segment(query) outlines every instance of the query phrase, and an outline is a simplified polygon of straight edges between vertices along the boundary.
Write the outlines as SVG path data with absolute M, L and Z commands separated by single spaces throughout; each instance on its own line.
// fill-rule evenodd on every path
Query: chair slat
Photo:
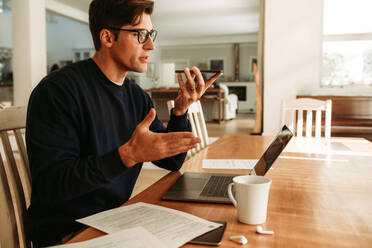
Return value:
M 31 188 L 31 175 L 29 166 L 29 162 L 26 149 L 21 131 L 20 129 L 15 129 L 14 132 L 15 137 L 18 149 L 20 152 L 21 162 L 18 167 L 19 172 L 25 179 L 26 180 L 22 180 L 23 187 L 25 191 L 26 205 L 27 206 L 29 206 L 30 202 Z
M 291 127 L 297 127 L 294 133 L 296 136 L 301 137 L 303 136 L 303 127 L 305 121 L 303 117 L 303 111 L 306 111 L 306 122 L 305 126 L 306 130 L 306 137 L 313 137 L 313 111 L 317 112 L 316 113 L 315 118 L 315 137 L 321 137 L 322 133 L 322 111 L 325 111 L 325 125 L 324 129 L 326 138 L 330 138 L 331 132 L 331 118 L 332 110 L 331 112 L 332 100 L 323 101 L 315 99 L 307 98 L 301 98 L 288 100 L 282 102 L 282 113 L 286 111 L 292 113 L 297 113 L 297 126 L 296 123 L 296 117 L 289 116 L 289 118 L 283 114 L 282 114 L 282 118 L 286 118 L 282 123 L 286 124 L 292 131 Z
M 209 136 L 207 130 L 206 123 L 204 117 L 203 110 L 200 101 L 197 101 L 196 104 L 198 105 L 199 111 L 199 115 L 201 128 L 202 134 L 202 139 L 204 139 L 205 144 L 207 147 L 210 143 Z
M 199 113 L 192 113 L 194 119 L 197 135 L 197 137 L 202 137 L 202 133 L 199 119 L 198 114 Z M 201 138 L 201 141 L 199 145 L 198 143 L 198 148 L 197 150 L 199 151 L 205 147 L 205 144 L 204 139 Z
M 316 112 L 316 116 L 315 131 L 315 137 L 319 138 L 320 136 L 321 138 L 321 110 L 317 110 Z
M 303 135 L 303 110 L 301 109 L 299 110 L 298 111 L 297 126 L 297 135 L 298 137 L 302 137 Z
M 0 152 L 0 212 L 0 217 L 2 225 L 0 232 L 0 238 L 1 246 L 14 248 L 20 246 L 18 235 L 17 231 L 12 229 L 16 226 L 16 222 L 17 222 L 13 204 L 8 180 L 6 174 L 2 156 Z
M 196 126 L 195 128 L 195 123 L 192 113 L 188 113 L 188 118 L 191 125 L 193 135 L 196 137 L 197 137 Z M 192 155 L 196 153 L 197 151 L 197 149 L 199 145 L 198 143 L 197 148 L 192 148 L 191 151 Z
M 2 180 L 2 183 L 6 182 L 9 188 L 14 215 L 15 223 L 13 221 L 9 226 L 17 236 L 19 244 L 15 247 L 31 247 L 31 241 L 28 240 L 25 234 L 24 223 L 24 217 L 26 212 L 27 204 L 29 203 L 31 191 L 31 178 L 29 168 L 29 163 L 23 138 L 20 129 L 24 129 L 26 126 L 26 120 L 27 106 L 17 106 L 0 110 L 0 137 L 3 149 L 5 154 L 5 158 L 1 157 L 1 165 L 4 169 L 6 180 Z M 14 133 L 15 143 L 13 139 L 13 132 Z M 17 156 L 19 152 L 20 158 Z
M 23 138 L 23 137 L 22 133 L 20 129 L 16 129 L 15 128 L 14 133 L 16 140 L 17 145 L 20 152 L 21 158 L 23 162 L 27 167 L 27 174 L 30 181 L 31 181 L 31 176 L 29 170 L 29 162 L 25 145 Z
M 296 126 L 295 116 L 296 112 L 295 114 L 296 111 L 286 111 L 288 115 L 289 114 L 288 122 L 287 125 L 288 123 L 288 128 L 293 132 L 295 132 L 295 129 L 294 129 Z M 284 122 L 283 122 L 282 126 L 286 123 Z
M 306 113 L 307 111 L 306 120 L 306 137 L 308 137 L 308 138 L 312 136 L 312 110 L 307 110 Z
M 198 101 L 191 104 L 188 109 L 188 118 L 190 122 L 192 130 L 193 133 L 195 137 L 199 137 L 201 139 L 201 143 L 197 145 L 196 150 L 195 148 L 191 149 L 191 154 L 190 151 L 186 157 L 190 157 L 190 154 L 193 155 L 197 152 L 206 147 L 210 144 L 210 140 L 208 134 L 206 124 L 204 117 L 203 110 L 200 101 Z M 171 109 L 174 108 L 174 101 L 172 100 L 167 102 L 167 103 L 169 114 L 171 113 Z
M 6 155 L 7 163 L 5 163 L 5 170 L 7 174 L 8 181 L 10 186 L 13 203 L 15 209 L 17 226 L 20 227 L 17 231 L 18 231 L 20 243 L 21 243 L 20 247 L 30 247 L 30 242 L 27 241 L 26 238 L 24 226 L 24 222 L 23 218 L 26 211 L 26 206 L 25 193 L 22 184 L 20 175 L 18 171 L 17 167 L 13 153 L 9 139 L 7 131 L 1 131 L 0 135 L 4 149 Z
M 331 100 L 327 100 L 326 103 L 326 108 L 325 125 L 325 136 L 326 138 L 330 138 L 331 136 L 331 120 L 332 106 L 332 102 Z

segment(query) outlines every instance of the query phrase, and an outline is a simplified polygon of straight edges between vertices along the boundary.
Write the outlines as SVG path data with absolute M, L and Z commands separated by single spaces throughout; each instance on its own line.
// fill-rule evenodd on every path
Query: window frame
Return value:
M 324 34 L 324 20 L 325 22 L 324 14 L 325 2 L 323 2 L 322 13 L 322 33 L 321 37 L 322 37 L 321 41 L 320 60 L 320 73 L 319 84 L 320 88 L 348 88 L 369 89 L 372 87 L 372 83 L 368 85 L 355 84 L 353 85 L 322 85 L 323 71 L 324 67 L 323 66 L 323 54 L 324 56 L 323 50 L 324 42 L 351 41 L 372 41 L 372 32 L 360 33 L 335 34 Z

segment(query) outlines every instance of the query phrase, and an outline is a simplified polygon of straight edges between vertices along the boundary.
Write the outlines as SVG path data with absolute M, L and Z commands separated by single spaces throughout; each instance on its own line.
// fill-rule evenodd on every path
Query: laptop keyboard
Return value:
M 207 197 L 228 197 L 227 188 L 228 184 L 231 183 L 234 176 L 211 176 L 207 183 L 200 194 L 200 196 Z

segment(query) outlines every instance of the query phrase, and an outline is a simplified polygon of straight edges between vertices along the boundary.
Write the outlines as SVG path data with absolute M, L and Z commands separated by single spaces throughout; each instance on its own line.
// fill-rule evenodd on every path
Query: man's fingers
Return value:
M 144 119 L 140 124 L 142 126 L 149 128 L 153 121 L 154 121 L 156 114 L 156 112 L 154 108 L 152 108 Z
M 144 154 L 142 153 L 138 161 L 154 161 L 173 156 L 182 153 L 186 152 L 192 148 L 195 148 L 201 141 L 199 137 L 195 137 L 191 132 L 179 132 L 161 133 L 149 132 L 149 135 L 146 135 L 148 141 L 142 144 L 136 144 L 140 147 L 136 148 L 142 150 L 142 152 L 152 153 L 150 154 Z M 151 145 L 151 152 L 146 148 L 146 144 Z M 147 125 L 149 123 L 145 122 L 143 123 Z
M 184 71 L 185 75 L 187 79 L 188 85 L 189 88 L 190 86 L 190 90 L 193 89 L 195 90 L 195 82 L 192 76 L 191 75 L 189 68 L 185 68 Z
M 192 77 L 192 79 L 195 79 L 196 75 L 197 70 L 196 72 L 195 68 L 199 69 L 195 66 L 193 66 L 190 71 L 190 73 Z
M 159 134 L 164 141 L 177 142 L 177 140 L 188 139 L 189 139 L 193 140 L 197 142 L 198 140 L 200 143 L 200 139 L 199 137 L 195 137 L 193 133 L 191 132 L 187 132 L 187 131 L 185 132 L 175 132 L 163 133 Z
M 180 88 L 180 89 L 184 89 L 185 88 L 185 84 L 183 80 L 182 75 L 181 73 L 177 73 L 179 74 L 177 75 Z
M 177 93 L 180 95 L 188 96 L 189 94 L 187 88 L 187 87 L 184 81 L 183 82 L 182 74 L 178 74 L 177 77 L 178 75 L 178 80 L 180 88 L 181 93 Z
M 218 72 L 220 73 L 217 73 L 210 78 L 206 81 L 206 88 L 210 88 L 208 87 L 218 78 L 224 74 L 222 72 Z
M 192 69 L 193 74 L 192 74 L 195 79 L 195 76 L 197 80 L 196 81 L 197 82 L 196 85 L 195 89 L 197 94 L 198 94 L 198 98 L 197 96 L 196 99 L 193 99 L 194 101 L 201 96 L 204 91 L 204 87 L 205 85 L 204 80 L 200 71 L 196 66 L 193 66 Z M 193 81 L 195 82 L 195 80 Z
M 161 140 L 160 142 L 168 149 L 175 149 L 179 148 L 192 146 L 197 144 L 201 142 L 201 140 L 199 137 L 195 137 L 191 132 L 172 132 L 170 133 L 165 133 L 161 134 Z
M 195 137 L 194 138 L 190 138 L 178 139 L 174 142 L 169 143 L 167 151 L 171 154 L 173 154 L 173 155 L 181 153 L 186 152 L 191 149 L 197 147 L 197 144 L 201 142 L 200 139 L 201 138 Z M 172 155 L 168 155 L 171 156 L 173 156 Z

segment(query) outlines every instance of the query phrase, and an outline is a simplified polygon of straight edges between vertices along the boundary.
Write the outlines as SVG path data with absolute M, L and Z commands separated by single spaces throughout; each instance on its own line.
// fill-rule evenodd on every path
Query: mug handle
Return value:
M 232 202 L 235 207 L 237 207 L 237 203 L 235 198 L 234 197 L 232 193 L 232 187 L 234 184 L 235 183 L 230 183 L 227 188 L 228 196 Z

